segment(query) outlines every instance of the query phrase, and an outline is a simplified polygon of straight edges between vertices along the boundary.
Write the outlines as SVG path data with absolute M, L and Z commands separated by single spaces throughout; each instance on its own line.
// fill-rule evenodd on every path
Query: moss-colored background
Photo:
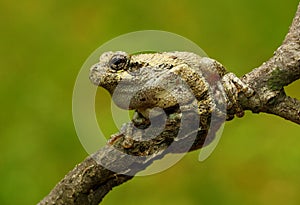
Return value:
M 0 137 L 0 177 L 0 204 L 35 204 L 45 196 L 50 190 L 66 173 L 87 156 L 76 135 L 72 119 L 72 92 L 77 74 L 85 60 L 94 49 L 114 37 L 132 31 L 147 29 L 167 30 L 186 37 L 195 42 L 205 50 L 209 56 L 218 60 L 238 75 L 244 74 L 268 59 L 284 38 L 296 10 L 298 0 L 262 0 L 242 1 L 238 0 L 222 1 L 195 0 L 179 1 L 174 0 L 130 1 L 92 1 L 66 0 L 62 1 L 14 0 L 0 0 L 0 95 L 1 100 Z M 300 204 L 300 126 L 276 117 L 264 114 L 255 115 L 248 112 L 243 119 L 236 119 L 227 123 L 221 140 L 212 156 L 203 163 L 197 162 L 198 152 L 190 153 L 182 161 L 163 173 L 145 177 L 138 177 L 112 191 L 103 201 L 104 205 L 118 204 L 127 205 L 133 204 L 194 205 L 208 204 L 279 205 L 283 204 L 294 205 Z M 288 87 L 288 93 L 300 99 L 300 82 Z M 106 96 L 99 104 L 98 112 L 109 110 Z M 116 131 L 112 123 L 107 123 L 107 134 Z

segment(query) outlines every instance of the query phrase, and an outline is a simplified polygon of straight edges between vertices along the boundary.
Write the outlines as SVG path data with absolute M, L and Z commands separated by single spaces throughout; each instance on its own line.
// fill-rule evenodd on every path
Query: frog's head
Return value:
M 185 83 L 185 78 L 177 74 L 184 70 L 188 70 L 191 68 L 181 60 L 178 60 L 174 53 L 138 53 L 130 54 L 120 51 L 115 52 L 106 52 L 101 55 L 98 63 L 93 66 L 90 71 L 90 80 L 96 85 L 105 88 L 112 96 L 112 98 L 116 105 L 124 109 L 136 109 L 142 112 L 146 109 L 155 107 L 164 108 L 172 107 L 178 104 L 178 102 L 185 104 L 194 98 L 192 94 L 189 90 L 189 86 Z
M 106 52 L 101 55 L 98 63 L 92 66 L 90 70 L 90 74 L 89 77 L 93 84 L 100 86 L 106 89 L 111 93 L 113 92 L 115 88 L 122 79 L 127 72 L 126 71 L 128 67 L 130 61 L 130 57 L 127 53 L 120 51 L 116 51 L 118 52 Z

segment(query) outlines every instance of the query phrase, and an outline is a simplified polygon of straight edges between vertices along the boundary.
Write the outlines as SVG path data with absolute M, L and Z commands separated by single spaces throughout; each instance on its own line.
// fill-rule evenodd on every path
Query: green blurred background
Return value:
M 179 1 L 173 0 L 131 1 L 90 1 L 66 0 L 62 1 L 14 0 L 0 0 L 0 91 L 1 95 L 0 142 L 1 155 L 0 160 L 0 204 L 35 204 L 45 196 L 64 175 L 87 156 L 76 135 L 72 119 L 72 93 L 77 74 L 85 60 L 97 47 L 114 37 L 132 31 L 148 29 L 166 30 L 187 37 L 203 48 L 209 56 L 218 60 L 237 75 L 242 75 L 269 58 L 284 38 L 296 10 L 299 1 L 263 0 L 242 1 L 238 0 L 220 1 L 195 0 Z M 166 171 L 152 176 L 138 177 L 116 188 L 106 196 L 102 204 L 162 204 L 166 205 L 237 204 L 250 205 L 257 204 L 274 205 L 285 204 L 292 205 L 300 204 L 300 126 L 274 116 L 247 112 L 244 118 L 227 122 L 220 142 L 211 157 L 203 163 L 197 162 L 198 152 L 190 153 L 180 162 Z M 106 93 L 100 92 L 104 95 L 98 103 L 97 112 L 101 113 L 103 119 L 109 108 L 109 97 Z M 287 87 L 287 93 L 300 99 L 300 82 Z M 117 131 L 111 120 L 105 120 L 106 133 L 113 133 Z

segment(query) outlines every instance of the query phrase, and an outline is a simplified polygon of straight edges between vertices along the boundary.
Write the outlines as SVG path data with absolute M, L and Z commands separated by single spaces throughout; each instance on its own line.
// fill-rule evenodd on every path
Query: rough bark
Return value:
M 243 76 L 242 80 L 255 90 L 255 95 L 249 99 L 247 99 L 241 96 L 240 101 L 245 110 L 251 110 L 256 113 L 263 112 L 277 115 L 300 125 L 300 101 L 285 95 L 284 87 L 290 84 L 300 78 L 300 5 L 298 9 L 288 32 L 281 46 L 275 51 L 273 56 L 259 67 L 253 70 L 249 73 Z
M 178 123 L 174 122 L 174 119 L 168 118 L 165 131 L 160 135 L 166 140 L 158 144 L 146 145 L 136 143 L 127 148 L 117 145 L 128 143 L 123 131 L 113 136 L 113 140 L 93 155 L 88 157 L 65 176 L 38 205 L 54 204 L 58 205 L 60 204 L 81 205 L 90 204 L 95 205 L 100 203 L 103 198 L 112 188 L 121 184 L 132 178 L 138 172 L 150 165 L 153 161 L 163 157 L 166 153 L 166 149 L 174 139 L 178 130 Z M 284 87 L 300 78 L 300 3 L 297 12 L 289 31 L 281 46 L 276 50 L 273 56 L 259 67 L 244 75 L 241 80 L 250 86 L 256 92 L 250 99 L 243 95 L 239 95 L 239 101 L 244 110 L 250 110 L 255 113 L 263 112 L 276 115 L 300 125 L 300 101 L 286 95 L 284 91 Z M 142 157 L 137 160 L 132 160 L 116 150 L 129 154 Z M 118 173 L 105 168 L 95 161 L 101 161 L 101 164 L 105 164 L 105 167 L 110 167 Z M 131 123 L 124 125 L 124 129 L 131 129 Z M 137 154 L 136 150 L 144 150 Z M 153 155 L 147 156 L 150 152 Z

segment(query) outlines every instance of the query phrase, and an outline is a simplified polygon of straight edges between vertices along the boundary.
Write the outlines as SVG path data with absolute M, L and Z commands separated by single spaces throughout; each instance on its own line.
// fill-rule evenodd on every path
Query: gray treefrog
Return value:
M 208 107 L 202 105 L 211 103 L 212 99 L 208 92 L 212 82 L 221 81 L 224 87 L 227 110 L 227 120 L 231 119 L 236 115 L 239 117 L 243 116 L 244 112 L 237 101 L 239 92 L 251 97 L 253 91 L 232 73 L 227 73 L 224 67 L 216 61 L 207 57 L 202 57 L 190 52 L 180 52 L 176 51 L 172 52 L 142 53 L 130 55 L 125 52 L 118 51 L 116 52 L 106 52 L 101 55 L 98 63 L 93 66 L 90 71 L 90 80 L 96 85 L 101 86 L 110 92 L 113 96 L 113 101 L 120 107 L 126 109 L 132 109 L 136 110 L 145 117 L 148 117 L 150 108 L 158 107 L 164 109 L 175 106 L 179 103 L 182 105 L 187 104 L 194 98 L 198 100 L 199 114 Z M 187 85 L 192 91 L 193 95 L 184 88 Z M 185 82 L 185 86 L 183 84 L 179 79 Z

